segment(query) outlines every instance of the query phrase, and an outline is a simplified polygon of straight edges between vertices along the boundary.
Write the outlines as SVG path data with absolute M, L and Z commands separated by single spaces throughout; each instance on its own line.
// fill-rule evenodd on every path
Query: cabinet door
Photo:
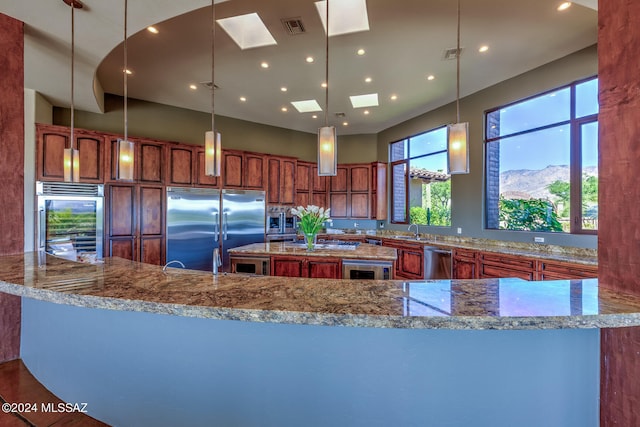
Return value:
M 220 181 L 219 177 L 211 176 L 206 176 L 205 154 L 204 149 L 196 149 L 196 167 L 197 171 L 196 180 L 196 184 L 204 186 L 208 186 L 217 187 Z
M 347 211 L 347 193 L 331 193 L 329 196 L 329 206 L 331 210 L 330 214 L 332 218 L 346 218 L 348 214 Z
M 245 153 L 245 173 L 244 188 L 263 190 L 265 189 L 266 168 L 265 167 L 264 156 L 250 153 Z
M 303 264 L 303 259 L 295 259 L 272 257 L 271 262 L 271 275 L 274 276 L 297 277 L 304 277 Z
M 104 182 L 104 137 L 97 135 L 88 135 L 78 132 L 76 139 L 76 146 L 79 152 L 79 177 L 81 182 L 98 183 Z
M 139 258 L 140 262 L 157 265 L 165 265 L 165 253 L 164 246 L 165 242 L 164 238 L 160 236 L 161 237 L 140 237 L 140 254 Z
M 140 223 L 139 227 L 141 236 L 148 235 L 153 235 L 158 236 L 164 234 L 164 196 L 164 192 L 162 187 L 140 187 L 139 192 L 139 205 L 140 207 L 139 218 Z
M 295 197 L 295 184 L 296 160 L 292 159 L 283 159 L 281 162 L 281 177 L 280 181 L 282 186 L 280 194 L 280 204 L 293 204 Z
M 280 199 L 281 185 L 280 181 L 281 175 L 281 164 L 279 158 L 268 158 L 268 192 L 267 199 L 268 203 L 275 204 L 280 203 Z
M 108 253 L 104 256 L 113 257 L 118 257 L 134 261 L 139 260 L 136 256 L 136 241 L 135 237 L 132 236 L 124 238 L 113 238 L 108 239 Z
M 64 150 L 67 146 L 70 135 L 66 135 L 59 131 L 50 130 L 43 127 L 38 127 L 38 138 L 37 142 L 38 156 L 37 175 L 39 180 L 46 181 L 62 181 L 64 178 L 64 170 L 63 166 L 64 154 Z
M 296 192 L 309 192 L 311 189 L 310 182 L 311 164 L 304 162 L 297 162 L 296 170 L 295 183 Z
M 326 193 L 315 193 L 315 192 L 311 194 L 311 204 L 322 207 L 326 207 L 328 206 Z M 333 218 L 335 216 L 332 210 L 330 213 Z
M 453 260 L 453 275 L 452 273 L 454 279 L 477 279 L 477 274 L 476 261 L 463 258 L 458 258 L 454 257 Z
M 140 182 L 148 183 L 163 184 L 164 182 L 164 173 L 163 169 L 164 159 L 164 145 L 160 143 L 141 141 L 139 145 L 138 153 L 139 157 L 138 166 L 139 164 L 139 171 L 138 175 Z
M 369 208 L 369 197 L 368 193 L 351 193 L 349 198 L 351 211 L 349 217 L 352 218 L 362 218 L 364 219 L 369 218 L 370 213 Z
M 593 278 L 598 278 L 597 266 L 562 262 L 550 261 L 545 260 L 539 262 L 539 276 L 536 280 L 559 280 L 570 279 Z
M 346 166 L 340 166 L 340 164 L 337 168 L 337 172 L 336 176 L 330 176 L 330 192 L 347 192 L 348 176 L 348 172 L 349 168 Z
M 370 188 L 371 172 L 371 166 L 367 164 L 368 165 L 357 165 L 351 166 L 349 171 L 350 181 L 349 190 L 352 192 L 368 192 Z
M 309 259 L 307 263 L 308 269 L 308 277 L 313 278 L 324 278 L 339 279 L 343 276 L 341 274 L 340 263 L 337 261 L 333 261 L 319 260 Z
M 222 185 L 226 188 L 242 188 L 243 184 L 243 153 L 234 151 L 223 151 L 222 158 Z
M 135 216 L 136 188 L 131 185 L 109 185 L 107 190 L 108 220 L 109 236 L 114 237 L 135 236 L 136 232 Z
M 418 249 L 414 248 L 403 248 L 401 254 L 399 254 L 400 274 L 403 277 L 418 279 L 424 279 L 424 254 L 422 248 Z
M 330 178 L 326 176 L 318 176 L 318 170 L 317 165 L 314 164 L 312 167 L 310 179 L 312 184 L 312 192 L 326 192 L 328 187 L 327 182 Z
M 190 148 L 172 146 L 174 147 L 169 147 L 169 159 L 168 163 L 169 169 L 169 183 L 173 185 L 191 185 L 193 182 L 193 150 Z
M 310 197 L 309 192 L 296 192 L 295 201 L 295 206 L 302 206 L 307 207 L 310 203 Z M 325 206 L 323 205 L 318 205 L 321 206 Z

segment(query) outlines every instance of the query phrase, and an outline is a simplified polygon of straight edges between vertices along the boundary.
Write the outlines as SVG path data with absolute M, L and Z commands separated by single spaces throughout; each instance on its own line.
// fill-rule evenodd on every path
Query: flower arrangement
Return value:
M 307 250 L 313 250 L 315 237 L 322 226 L 325 222 L 331 223 L 332 221 L 330 217 L 330 209 L 327 209 L 313 205 L 309 205 L 306 207 L 300 206 L 291 209 L 291 213 L 299 218 L 298 224 L 300 229 L 304 234 L 307 244 Z

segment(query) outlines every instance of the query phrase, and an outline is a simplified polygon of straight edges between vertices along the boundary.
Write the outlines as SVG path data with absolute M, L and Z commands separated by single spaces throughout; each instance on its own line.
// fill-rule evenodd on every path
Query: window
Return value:
M 582 233 L 596 233 L 598 226 L 598 125 L 597 78 L 582 81 L 505 106 L 487 112 L 485 118 L 486 212 L 486 226 L 490 229 L 498 229 Z
M 390 144 L 390 150 L 392 189 L 392 219 L 392 223 L 413 223 L 437 226 L 451 226 L 451 194 L 450 177 L 447 173 L 447 131 L 445 126 L 396 142 Z

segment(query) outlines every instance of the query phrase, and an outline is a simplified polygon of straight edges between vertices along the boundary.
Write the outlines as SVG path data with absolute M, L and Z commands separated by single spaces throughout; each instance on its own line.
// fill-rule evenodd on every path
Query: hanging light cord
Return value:
M 124 94 L 123 92 L 124 100 L 124 140 L 128 142 L 128 111 L 127 107 L 128 89 L 128 75 L 127 52 L 127 0 L 124 0 L 124 39 L 123 43 L 124 59 L 124 68 L 123 72 L 124 76 Z
M 460 123 L 460 110 L 459 106 L 460 92 L 460 56 L 461 52 L 460 45 L 460 0 L 458 0 L 457 5 L 457 49 L 456 53 L 457 67 L 457 78 L 456 85 L 457 89 L 456 100 L 457 122 L 455 123 Z
M 74 149 L 75 145 L 74 136 L 74 82 L 75 44 L 75 30 L 74 11 L 75 7 L 73 1 L 70 3 L 71 11 L 71 104 L 70 121 L 71 125 L 70 140 L 70 148 Z
M 212 0 L 211 4 L 212 6 L 212 17 L 211 40 L 211 122 L 214 141 L 215 141 L 215 98 L 214 94 L 215 88 L 215 27 L 215 0 Z
M 328 127 L 328 110 L 329 88 L 329 52 L 329 0 L 326 0 L 326 31 L 325 54 L 325 115 L 325 127 Z

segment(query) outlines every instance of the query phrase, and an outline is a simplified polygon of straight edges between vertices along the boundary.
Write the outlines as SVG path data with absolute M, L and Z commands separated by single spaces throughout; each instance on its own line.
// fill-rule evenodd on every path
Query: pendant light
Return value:
M 325 126 L 318 129 L 318 176 L 333 176 L 337 175 L 337 143 L 336 128 L 328 125 L 329 71 L 329 0 L 326 0 L 326 27 L 325 52 Z
M 457 41 L 456 60 L 457 64 L 456 95 L 456 102 L 457 120 L 455 124 L 451 124 L 447 126 L 448 157 L 448 170 L 449 174 L 465 174 L 469 173 L 468 132 L 468 122 L 460 123 L 460 110 L 459 106 L 460 94 L 460 56 L 461 52 L 460 43 L 460 0 L 457 1 Z
M 212 25 L 211 34 L 212 38 L 211 53 L 211 131 L 205 132 L 205 174 L 208 176 L 220 176 L 221 162 L 221 137 L 220 133 L 215 131 L 215 58 L 215 9 L 214 0 L 212 0 Z
M 117 155 L 116 180 L 134 180 L 134 143 L 128 140 L 128 78 L 127 49 L 127 0 L 124 0 L 124 37 L 123 46 L 124 56 L 123 81 L 124 90 L 123 94 L 124 102 L 124 108 L 123 112 L 124 120 L 124 139 L 117 139 Z
M 63 163 L 63 178 L 65 182 L 79 182 L 79 150 L 75 148 L 74 119 L 74 82 L 75 48 L 75 23 L 74 14 L 76 8 L 81 9 L 84 5 L 76 0 L 63 0 L 65 4 L 69 5 L 71 9 L 71 90 L 70 113 L 70 141 L 69 148 L 64 148 Z

